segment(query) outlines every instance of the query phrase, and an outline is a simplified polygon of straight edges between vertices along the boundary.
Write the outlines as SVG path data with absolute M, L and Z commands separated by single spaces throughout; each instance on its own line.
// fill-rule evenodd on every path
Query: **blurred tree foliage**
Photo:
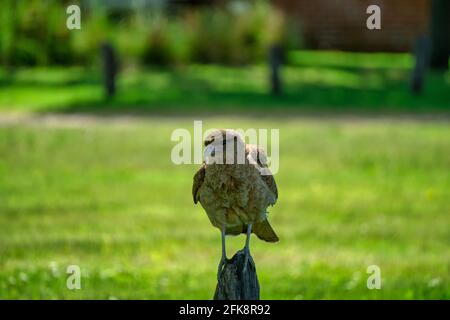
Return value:
M 105 6 L 102 2 L 92 2 L 90 6 L 81 5 L 82 17 L 82 30 L 67 30 L 66 25 L 66 7 L 74 1 L 42 0 L 2 0 L 0 4 L 0 49 L 2 63 L 7 66 L 64 65 L 87 65 L 96 63 L 98 57 L 100 44 L 107 40 L 112 42 L 118 50 L 122 61 L 140 64 L 173 65 L 192 63 L 216 63 L 237 65 L 262 61 L 266 56 L 267 47 L 274 42 L 279 42 L 290 48 L 298 47 L 299 34 L 293 32 L 299 28 L 291 28 L 283 15 L 270 5 L 268 1 L 232 1 L 220 7 L 178 8 L 144 8 L 131 4 L 126 8 L 117 8 Z
M 74 62 L 74 57 L 71 42 L 71 36 L 68 29 L 65 26 L 66 17 L 65 12 L 65 1 L 49 1 L 33 0 L 23 1 L 5 0 L 0 3 L 1 20 L 0 45 L 2 62 L 7 66 L 28 65 L 67 64 Z

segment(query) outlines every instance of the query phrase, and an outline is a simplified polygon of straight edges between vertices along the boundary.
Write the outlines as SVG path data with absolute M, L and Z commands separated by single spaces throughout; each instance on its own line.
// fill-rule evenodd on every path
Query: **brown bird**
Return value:
M 280 240 L 267 220 L 267 207 L 276 203 L 278 196 L 277 187 L 273 176 L 268 169 L 266 157 L 264 151 L 255 145 L 246 144 L 240 134 L 234 130 L 214 130 L 204 141 L 205 148 L 203 164 L 194 176 L 192 192 L 194 203 L 200 202 L 213 225 L 221 230 L 222 246 L 222 254 L 218 270 L 218 278 L 226 260 L 225 235 L 237 235 L 242 233 L 246 234 L 246 242 L 244 248 L 245 256 L 244 271 L 246 268 L 249 255 L 249 242 L 251 233 L 255 233 L 258 238 L 268 242 L 276 242 Z M 260 174 L 263 167 L 265 174 Z

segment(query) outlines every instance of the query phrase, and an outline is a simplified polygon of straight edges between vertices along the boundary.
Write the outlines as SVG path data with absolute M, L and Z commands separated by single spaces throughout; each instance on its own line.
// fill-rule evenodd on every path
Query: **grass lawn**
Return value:
M 172 129 L 193 127 L 192 119 L 187 118 L 147 118 L 143 120 L 105 120 L 67 125 L 66 120 L 42 123 L 22 122 L 0 126 L 0 298 L 67 298 L 210 299 L 214 293 L 216 268 L 220 257 L 220 232 L 212 227 L 201 207 L 192 204 L 190 183 L 198 165 L 175 166 L 170 160 Z M 276 176 L 280 195 L 278 204 L 270 210 L 270 219 L 281 240 L 278 244 L 264 243 L 252 236 L 251 245 L 260 280 L 262 299 L 327 299 L 331 298 L 408 299 L 450 299 L 449 250 L 450 198 L 450 128 L 447 122 L 416 121 L 412 120 L 304 119 L 274 116 L 269 119 L 210 117 L 205 120 L 204 127 L 257 128 L 280 128 L 280 171 Z M 55 72 L 48 75 L 52 85 L 43 85 L 36 80 L 14 87 L 7 97 L 2 89 L 0 106 L 30 104 L 31 109 L 54 108 L 62 101 L 89 100 L 97 90 L 95 84 L 64 81 L 56 84 Z M 80 265 L 82 272 L 82 290 L 69 291 L 66 287 L 66 267 L 71 264 Z M 377 81 L 359 84 L 359 77 L 350 72 L 347 77 L 329 78 L 330 82 L 347 79 L 348 91 L 369 85 L 375 92 L 386 85 Z M 373 263 L 381 268 L 382 290 L 366 289 L 367 267 Z M 228 256 L 244 245 L 244 236 L 228 239 Z M 165 73 L 147 76 L 162 81 L 154 88 L 166 88 L 171 81 Z M 219 83 L 227 90 L 227 81 L 219 79 Z M 61 92 L 61 96 L 49 96 L 49 92 Z M 197 99 L 194 93 L 187 102 Z
M 75 112 L 84 111 L 105 112 L 131 110 L 150 112 L 186 112 L 205 111 L 214 112 L 218 109 L 231 112 L 246 110 L 288 110 L 314 112 L 326 111 L 339 112 L 343 111 L 356 112 L 450 112 L 450 72 L 442 74 L 428 73 L 423 94 L 415 96 L 409 90 L 410 75 L 414 64 L 410 54 L 374 54 L 300 51 L 288 54 L 289 65 L 285 66 L 282 71 L 284 94 L 278 97 L 268 94 L 268 68 L 262 65 L 238 67 L 203 65 L 194 65 L 172 69 L 142 69 L 124 68 L 118 79 L 118 95 L 112 100 L 104 100 L 99 72 L 80 68 L 56 68 L 18 69 L 13 74 L 0 69 L 0 111 L 44 111 Z

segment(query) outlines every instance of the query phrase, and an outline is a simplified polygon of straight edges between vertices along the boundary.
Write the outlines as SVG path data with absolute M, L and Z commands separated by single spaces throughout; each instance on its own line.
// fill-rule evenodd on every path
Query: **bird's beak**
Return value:
M 207 164 L 209 164 L 213 162 L 215 154 L 215 149 L 213 145 L 211 144 L 210 144 L 205 148 L 204 153 L 204 159 Z

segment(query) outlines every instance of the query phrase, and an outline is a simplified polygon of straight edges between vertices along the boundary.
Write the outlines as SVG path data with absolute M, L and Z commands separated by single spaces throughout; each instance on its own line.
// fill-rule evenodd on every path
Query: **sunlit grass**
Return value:
M 220 255 L 220 234 L 210 224 L 201 207 L 193 204 L 191 196 L 192 177 L 198 165 L 175 166 L 170 160 L 172 130 L 182 127 L 192 129 L 192 118 L 151 118 L 140 121 L 129 120 L 90 122 L 82 121 L 69 128 L 57 119 L 50 124 L 22 123 L 0 127 L 0 298 L 75 298 L 210 299 L 214 293 L 216 268 Z M 269 244 L 252 237 L 251 245 L 260 280 L 262 299 L 386 298 L 401 299 L 449 299 L 449 196 L 450 184 L 449 167 L 450 131 L 447 123 L 389 120 L 306 120 L 274 116 L 270 119 L 209 117 L 204 122 L 204 127 L 257 128 L 280 128 L 280 170 L 276 177 L 280 195 L 278 204 L 270 209 L 270 219 L 281 240 L 278 244 Z M 82 290 L 72 292 L 66 288 L 66 268 L 71 263 L 82 268 Z M 373 263 L 381 267 L 382 290 L 368 290 L 366 268 Z M 244 244 L 242 236 L 228 240 L 229 257 Z
M 363 53 L 351 52 L 329 51 L 295 51 L 289 53 L 288 56 L 289 61 L 294 64 L 320 67 L 318 66 L 354 68 L 383 69 L 412 69 L 414 65 L 413 55 L 406 53 L 399 53 L 395 54 L 389 53 Z

